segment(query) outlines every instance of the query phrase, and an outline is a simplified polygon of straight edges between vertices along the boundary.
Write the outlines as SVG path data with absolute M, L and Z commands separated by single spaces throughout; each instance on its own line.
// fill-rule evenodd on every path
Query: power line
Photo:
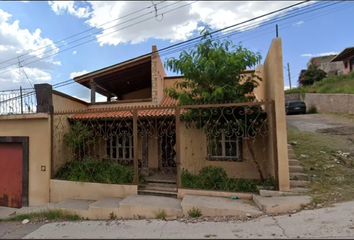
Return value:
M 93 41 L 99 38 L 107 36 L 111 34 L 125 29 L 133 26 L 151 19 L 155 17 L 150 17 L 140 21 L 124 27 L 111 32 L 100 36 L 95 39 L 92 39 L 79 44 L 75 45 L 71 47 L 58 52 L 51 55 L 46 56 L 31 62 L 25 64 L 22 66 L 26 66 L 28 65 L 42 60 L 59 54 L 60 53 L 67 51 L 74 48 L 82 45 Z M 192 4 L 198 1 L 194 1 L 194 2 L 189 3 L 176 8 L 170 10 L 163 13 L 164 14 L 174 11 L 181 8 Z M 15 67 L 2 72 L 0 74 L 7 73 L 5 72 L 11 71 L 16 68 L 17 67 Z M 9 66 L 1 68 L 0 69 L 3 69 L 9 67 Z M 25 61 L 29 59 L 26 59 L 22 61 Z M 52 51 L 54 50 L 49 50 Z
M 88 29 L 70 36 L 57 41 L 51 44 L 49 44 L 31 51 L 26 53 L 22 54 L 19 56 L 0 62 L 0 65 L 4 63 L 8 62 L 15 59 L 19 57 L 22 57 L 38 51 L 47 47 L 55 45 L 57 43 L 62 42 L 68 39 L 78 36 L 82 34 L 90 31 L 94 29 L 99 28 L 105 25 L 110 23 L 124 18 L 135 14 L 139 12 L 143 11 L 152 7 L 160 4 L 166 1 L 161 1 L 155 4 L 128 14 L 118 18 L 112 20 L 94 27 L 92 27 Z
M 109 29 L 111 29 L 117 26 L 122 25 L 129 22 L 133 21 L 144 16 L 149 15 L 155 11 L 151 11 L 149 12 L 144 14 L 137 17 L 135 17 L 124 22 L 119 23 L 115 25 L 109 27 L 105 29 L 99 30 L 95 32 L 94 33 L 80 38 L 72 41 L 68 43 L 64 44 L 53 49 L 48 50 L 43 52 L 42 55 L 46 54 L 47 53 L 52 52 L 56 50 L 69 45 L 87 38 L 93 37 L 94 35 L 98 36 L 97 35 Z M 166 8 L 179 3 L 180 2 L 176 2 L 171 4 L 170 4 L 161 8 L 161 9 Z M 23 60 L 22 62 L 35 58 L 37 58 L 37 56 L 35 55 L 33 56 L 32 56 Z M 8 65 L 0 68 L 1 69 L 8 68 L 15 64 L 10 64 Z M 137 23 L 139 23 L 143 22 L 147 19 L 144 20 Z M 93 41 L 97 39 L 95 39 L 90 40 Z M 39 61 L 42 59 L 38 59 Z M 133 25 L 128 26 L 129 27 Z M 147 18 L 150 19 L 152 18 Z M 74 45 L 77 46 L 79 45 Z

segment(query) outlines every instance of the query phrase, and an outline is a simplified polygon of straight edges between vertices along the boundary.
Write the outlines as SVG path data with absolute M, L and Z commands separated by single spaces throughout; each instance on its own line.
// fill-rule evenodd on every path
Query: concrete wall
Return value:
M 285 101 L 294 101 L 301 100 L 301 94 L 299 93 L 294 93 L 292 94 L 285 94 Z
M 329 55 L 327 56 L 317 57 L 311 58 L 307 64 L 307 67 L 309 67 L 311 63 L 311 61 L 315 61 L 314 62 L 317 66 L 328 74 L 328 76 L 334 75 L 335 74 L 343 69 L 343 62 L 329 62 L 337 55 Z
M 58 180 L 50 180 L 50 202 L 60 202 L 66 199 L 92 200 L 98 200 L 103 197 L 120 198 L 124 198 L 130 195 L 137 195 L 137 185 L 129 185 L 107 184 L 96 183 L 78 182 Z
M 40 206 L 49 203 L 49 186 L 51 162 L 51 141 L 50 114 L 38 113 L 37 114 L 17 115 L 10 115 L 0 116 L 0 136 L 28 136 L 29 138 L 29 206 Z M 46 166 L 46 171 L 41 171 L 42 166 Z
M 71 111 L 80 110 L 86 108 L 88 105 L 88 103 L 65 94 L 60 92 L 54 91 L 53 92 L 52 97 L 53 101 L 53 105 L 54 109 L 55 112 L 62 111 Z
M 200 169 L 206 166 L 217 166 L 222 167 L 226 170 L 228 177 L 233 178 L 255 179 L 259 179 L 260 177 L 255 165 L 251 157 L 250 152 L 245 141 L 243 144 L 243 162 L 219 161 L 211 161 L 207 159 L 207 139 L 205 133 L 201 130 L 188 128 L 183 124 L 181 122 L 180 147 L 181 169 L 186 169 L 193 174 L 198 174 Z M 254 146 L 256 157 L 260 164 L 263 171 L 263 175 L 266 176 L 267 160 L 266 162 L 267 149 L 265 144 L 267 140 L 262 137 L 259 137 L 250 144 Z
M 354 114 L 354 94 L 324 94 L 316 93 L 312 94 L 308 92 L 305 96 L 304 100 L 308 109 L 312 106 L 315 106 L 318 112 L 321 113 L 345 113 Z
M 272 42 L 263 65 L 257 65 L 256 72 L 263 80 L 260 84 L 260 86 L 255 89 L 254 92 L 258 99 L 265 100 L 273 100 L 275 109 L 275 121 L 276 133 L 276 140 L 270 131 L 267 141 L 268 143 L 267 149 L 269 149 L 268 155 L 268 159 L 272 159 L 277 158 L 277 165 L 279 185 L 279 191 L 289 191 L 290 189 L 288 160 L 287 141 L 286 118 L 284 108 L 285 104 L 284 93 L 283 64 L 282 42 L 281 38 L 274 38 Z M 273 144 L 277 146 L 274 148 Z

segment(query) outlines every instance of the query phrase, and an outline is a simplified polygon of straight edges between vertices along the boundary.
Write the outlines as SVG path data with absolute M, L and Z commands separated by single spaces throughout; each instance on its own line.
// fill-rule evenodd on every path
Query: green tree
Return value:
M 242 74 L 243 71 L 254 66 L 261 61 L 261 55 L 259 52 L 255 53 L 240 45 L 233 45 L 231 41 L 227 40 L 221 41 L 214 39 L 206 28 L 201 33 L 201 41 L 191 51 L 183 51 L 180 55 L 178 59 L 174 58 L 167 59 L 165 63 L 165 67 L 170 70 L 180 73 L 184 76 L 184 80 L 175 83 L 174 86 L 165 90 L 170 97 L 174 99 L 178 99 L 180 105 L 190 105 L 206 103 L 249 102 L 254 100 L 253 90 L 258 86 L 261 78 L 255 74 Z M 255 123 L 261 123 L 266 118 L 265 114 L 260 112 L 260 106 L 247 107 L 223 108 L 214 107 L 210 109 L 189 109 L 182 114 L 181 120 L 187 123 L 190 122 L 199 129 L 203 129 L 209 136 L 217 136 L 222 132 L 226 134 L 236 133 L 236 138 L 245 139 L 250 136 L 255 137 L 258 130 L 256 124 L 252 127 L 248 126 Z M 253 147 L 251 145 L 250 141 L 246 141 L 249 150 L 258 170 L 261 180 L 264 180 L 260 165 L 255 156 Z M 247 114 L 247 122 L 245 119 L 245 114 Z M 239 131 L 242 127 L 243 131 Z
M 326 77 L 327 76 L 326 72 L 321 69 L 312 61 L 307 70 L 301 70 L 298 81 L 299 85 L 304 86 L 308 86 L 312 85 L 316 82 L 320 81 Z
M 213 103 L 236 102 L 242 102 L 253 101 L 254 97 L 246 94 L 254 92 L 252 90 L 260 84 L 256 80 L 262 81 L 256 74 L 245 75 L 241 74 L 246 69 L 254 66 L 261 61 L 261 54 L 252 52 L 241 45 L 233 45 L 231 41 L 225 39 L 223 42 L 214 39 L 206 28 L 201 33 L 202 36 L 201 41 L 195 48 L 189 51 L 183 51 L 180 55 L 178 59 L 174 58 L 167 59 L 165 66 L 172 71 L 181 73 L 184 77 L 184 81 L 176 82 L 173 88 L 167 89 L 169 96 L 175 99 L 179 99 L 179 103 L 183 105 L 195 104 L 211 102 Z

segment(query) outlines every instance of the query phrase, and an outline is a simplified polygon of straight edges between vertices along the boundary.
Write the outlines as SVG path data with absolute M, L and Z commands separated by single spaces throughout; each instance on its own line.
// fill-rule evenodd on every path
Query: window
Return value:
M 130 135 L 126 134 L 125 135 L 112 137 L 112 141 L 110 138 L 107 142 L 107 154 L 111 159 L 126 160 L 133 160 L 134 158 L 133 141 L 133 137 L 129 134 Z
M 346 62 L 348 61 L 344 62 L 344 67 L 345 69 L 348 68 L 348 62 Z
M 208 150 L 209 160 L 216 161 L 220 160 L 223 161 L 231 160 L 234 161 L 242 161 L 242 140 L 239 140 L 241 139 L 235 137 L 235 135 L 229 136 L 223 133 L 219 136 L 214 138 L 209 138 L 208 143 Z

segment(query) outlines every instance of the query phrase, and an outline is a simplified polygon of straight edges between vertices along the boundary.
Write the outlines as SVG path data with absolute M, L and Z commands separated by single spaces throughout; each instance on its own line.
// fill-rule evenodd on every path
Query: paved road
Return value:
M 35 238 L 44 239 L 87 238 L 91 239 L 96 238 L 107 238 L 111 239 L 116 238 L 177 238 L 181 239 L 188 238 L 235 238 L 324 238 L 341 238 L 350 239 L 354 238 L 354 202 L 349 202 L 338 204 L 332 208 L 303 211 L 292 215 L 286 215 L 274 217 L 263 217 L 244 222 L 243 221 L 231 222 L 218 222 L 182 223 L 177 221 L 147 220 L 111 221 L 92 221 L 74 222 L 54 223 L 46 224 L 24 237 L 27 239 Z

